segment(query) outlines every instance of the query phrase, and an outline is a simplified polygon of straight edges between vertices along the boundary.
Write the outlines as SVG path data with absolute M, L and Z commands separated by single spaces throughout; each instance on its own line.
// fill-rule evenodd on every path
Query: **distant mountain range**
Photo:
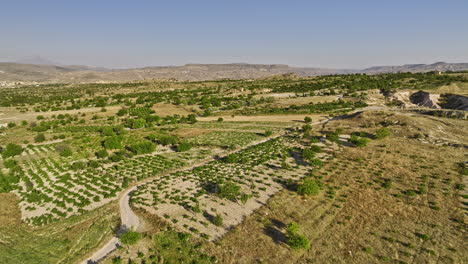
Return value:
M 237 63 L 231 64 L 188 64 L 181 66 L 171 66 L 149 67 L 130 69 L 119 69 L 93 68 L 85 66 L 73 65 L 69 66 L 61 65 L 38 57 L 23 61 L 35 62 L 34 64 L 24 63 L 0 62 L 0 82 L 25 82 L 58 83 L 100 82 L 127 81 L 150 79 L 172 79 L 193 81 L 204 80 L 211 80 L 227 78 L 230 79 L 246 79 L 267 77 L 275 75 L 292 73 L 302 77 L 336 74 L 345 74 L 362 73 L 371 74 L 400 72 L 457 71 L 464 71 L 468 70 L 468 63 L 451 63 L 439 62 L 432 64 L 411 64 L 399 66 L 381 66 L 368 68 L 360 70 L 295 67 L 280 64 L 274 65 Z

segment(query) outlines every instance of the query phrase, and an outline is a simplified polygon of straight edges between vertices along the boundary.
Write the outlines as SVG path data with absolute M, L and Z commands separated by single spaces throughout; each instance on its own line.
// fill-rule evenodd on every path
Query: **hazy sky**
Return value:
M 280 64 L 299 66 L 346 68 L 360 68 L 377 65 L 396 65 L 410 63 L 430 63 L 438 61 L 457 62 L 468 62 L 468 0 L 341 0 L 302 0 L 264 0 L 171 0 L 161 1 L 78 0 L 74 1 L 56 0 L 0 0 L 0 61 L 14 61 L 37 55 L 66 64 L 77 64 L 118 68 L 154 65 L 181 65 L 187 63 L 225 63 L 236 62 Z

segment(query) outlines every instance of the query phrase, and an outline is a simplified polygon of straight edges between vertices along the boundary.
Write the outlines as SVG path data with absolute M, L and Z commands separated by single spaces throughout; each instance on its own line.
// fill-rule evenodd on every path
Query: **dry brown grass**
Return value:
M 15 194 L 11 193 L 0 193 L 0 227 L 5 227 L 17 225 L 21 222 L 21 214 L 20 210 L 18 206 L 19 199 L 18 198 Z
M 221 263 L 374 263 L 389 260 L 393 263 L 466 263 L 468 256 L 465 243 L 466 233 L 465 212 L 461 205 L 459 193 L 454 188 L 455 183 L 461 182 L 461 178 L 455 170 L 455 163 L 462 161 L 465 157 L 464 148 L 444 147 L 405 138 L 398 135 L 382 140 L 374 141 L 364 148 L 347 148 L 342 152 L 336 154 L 336 158 L 314 173 L 323 177 L 322 182 L 326 185 L 319 195 L 308 198 L 301 197 L 293 192 L 285 190 L 273 197 L 266 206 L 247 218 L 245 222 L 235 228 L 215 245 L 207 247 L 211 254 L 216 255 Z M 285 232 L 284 225 L 294 220 L 301 225 L 301 232 L 311 240 L 311 248 L 307 251 L 293 251 L 285 243 Z M 405 194 L 410 190 L 419 191 L 420 185 L 425 188 L 424 192 L 413 196 Z M 345 128 L 352 123 L 348 121 L 336 122 L 336 126 Z M 388 189 L 383 187 L 383 182 L 387 179 L 392 181 L 392 186 Z M 354 119 L 354 126 L 349 126 L 349 131 L 355 131 L 358 124 Z M 427 235 L 429 240 L 422 239 L 421 235 Z M 463 130 L 458 130 L 459 136 L 463 135 Z M 329 196 L 331 191 L 335 193 L 334 197 Z M 370 115 L 365 121 L 376 116 Z M 425 120 L 426 124 L 435 121 Z M 417 127 L 416 123 L 408 125 Z

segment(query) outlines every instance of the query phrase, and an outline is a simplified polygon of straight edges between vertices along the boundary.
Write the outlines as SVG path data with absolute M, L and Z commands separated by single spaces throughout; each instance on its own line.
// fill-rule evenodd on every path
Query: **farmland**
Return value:
M 137 259 L 143 263 L 296 263 L 326 262 L 331 259 L 336 263 L 370 263 L 392 261 L 396 263 L 462 263 L 467 261 L 465 241 L 466 233 L 466 149 L 468 145 L 466 116 L 461 109 L 430 109 L 414 102 L 414 108 L 404 107 L 395 94 L 402 91 L 412 94 L 419 90 L 429 93 L 449 91 L 465 94 L 467 77 L 464 73 L 397 73 L 372 75 L 354 74 L 302 78 L 290 75 L 251 80 L 178 81 L 158 80 L 112 83 L 20 85 L 13 88 L 0 88 L 0 206 L 0 263 L 75 263 L 88 260 L 112 238 L 119 240 L 119 247 L 105 254 L 104 263 L 132 263 Z M 124 226 L 123 214 L 136 213 L 139 225 Z M 117 205 L 128 198 L 131 212 L 125 212 Z

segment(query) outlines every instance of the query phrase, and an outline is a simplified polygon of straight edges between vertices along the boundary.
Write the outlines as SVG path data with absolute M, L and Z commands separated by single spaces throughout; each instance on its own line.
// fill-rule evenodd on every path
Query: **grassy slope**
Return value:
M 111 204 L 80 216 L 71 217 L 60 222 L 37 228 L 32 228 L 20 222 L 19 217 L 20 217 L 16 196 L 12 194 L 0 194 L 0 207 L 3 211 L 0 215 L 0 263 L 75 263 L 99 245 L 105 242 L 109 238 L 119 221 L 118 211 L 115 207 L 115 204 Z
M 467 261 L 468 257 L 464 243 L 466 235 L 466 225 L 463 218 L 465 213 L 461 206 L 459 192 L 454 188 L 455 184 L 461 182 L 461 176 L 456 172 L 454 164 L 463 160 L 463 148 L 437 146 L 402 137 L 408 136 L 414 128 L 411 123 L 406 127 L 390 127 L 397 134 L 391 138 L 373 142 L 365 148 L 348 148 L 337 154 L 336 159 L 326 165 L 315 174 L 322 177 L 325 187 L 318 196 L 307 198 L 301 197 L 293 192 L 284 190 L 269 201 L 268 205 L 249 217 L 245 222 L 237 227 L 215 246 L 206 248 L 223 263 L 372 263 L 389 260 L 393 263 L 426 263 L 430 262 L 453 263 L 462 263 Z M 294 220 L 301 225 L 301 232 L 311 240 L 311 248 L 307 251 L 292 251 L 285 243 L 285 232 L 284 225 Z M 372 118 L 360 117 L 364 120 L 356 119 L 336 124 L 344 127 L 354 123 L 348 131 L 357 131 L 356 122 L 372 121 Z M 422 124 L 420 128 L 435 124 L 428 118 L 418 119 L 418 124 Z M 421 185 L 426 191 L 411 197 L 405 193 L 410 189 L 418 192 Z M 392 187 L 388 189 L 381 186 L 386 178 L 392 180 Z M 458 135 L 462 137 L 466 123 L 459 123 Z M 422 235 L 427 235 L 429 240 L 422 239 Z

